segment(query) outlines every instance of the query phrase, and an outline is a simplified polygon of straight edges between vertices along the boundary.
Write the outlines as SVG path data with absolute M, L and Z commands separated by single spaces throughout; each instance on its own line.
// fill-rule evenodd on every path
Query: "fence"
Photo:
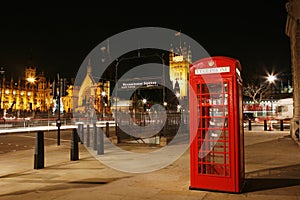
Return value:
M 189 117 L 188 113 L 170 112 L 165 115 L 161 114 L 151 115 L 153 116 L 146 115 L 135 120 L 130 117 L 129 115 L 120 113 L 121 116 L 118 117 L 118 123 L 117 121 L 118 126 L 116 127 L 115 134 L 118 138 L 118 142 L 124 142 L 130 140 L 141 140 L 147 138 L 147 135 L 151 135 L 151 137 L 166 137 L 170 140 L 176 135 L 179 130 L 184 132 L 189 133 Z M 157 129 L 153 130 L 148 128 L 142 129 L 143 133 L 140 133 L 141 137 L 135 137 L 129 132 L 123 130 L 129 130 L 133 123 L 141 127 L 145 127 L 149 125 L 154 125 L 158 127 L 163 127 L 156 133 L 154 133 Z M 154 134 L 150 134 L 152 130 Z M 145 134 L 145 137 L 141 136 Z M 123 127 L 122 129 L 119 127 Z

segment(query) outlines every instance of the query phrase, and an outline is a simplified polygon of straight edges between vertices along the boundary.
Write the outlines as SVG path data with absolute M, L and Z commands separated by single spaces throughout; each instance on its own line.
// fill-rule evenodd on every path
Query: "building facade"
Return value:
M 179 49 L 177 51 L 172 48 L 171 46 L 169 57 L 170 79 L 172 83 L 172 85 L 177 97 L 179 97 L 182 99 L 187 98 L 189 87 L 188 89 L 189 83 L 189 67 L 192 62 L 192 54 L 190 48 L 187 48 L 185 42 L 183 46 L 180 45 Z
M 71 91 L 68 92 L 68 96 L 64 97 L 63 101 L 66 108 L 76 114 L 77 116 L 88 117 L 106 118 L 111 116 L 110 91 L 110 82 L 102 80 L 97 81 L 93 76 L 92 71 L 91 63 L 89 60 L 87 67 L 86 75 L 80 86 L 76 86 L 72 85 L 67 89 Z
M 289 0 L 286 4 L 287 17 L 285 33 L 290 38 L 291 56 L 292 69 L 293 83 L 293 100 L 294 104 L 293 119 L 291 122 L 291 136 L 296 139 L 299 140 L 299 131 L 300 125 L 299 127 L 300 117 L 300 2 L 297 0 Z
M 14 112 L 14 116 L 19 116 L 21 111 L 26 112 L 39 111 L 44 112 L 48 111 L 51 107 L 53 103 L 51 95 L 50 96 L 51 88 L 50 81 L 46 79 L 44 73 L 37 74 L 37 69 L 35 66 L 25 67 L 25 73 L 24 77 L 17 80 L 14 80 L 12 77 L 10 80 L 3 74 L 1 82 L 1 100 L 0 104 L 1 108 L 4 112 L 3 114 L 7 114 L 13 112 Z

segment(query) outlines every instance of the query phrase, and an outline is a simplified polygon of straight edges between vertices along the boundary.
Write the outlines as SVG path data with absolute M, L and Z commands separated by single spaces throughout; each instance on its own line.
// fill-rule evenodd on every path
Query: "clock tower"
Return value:
M 175 49 L 171 46 L 170 54 L 169 56 L 170 80 L 171 80 L 174 91 L 177 97 L 181 99 L 187 98 L 188 94 L 189 82 L 189 66 L 191 62 L 192 64 L 192 56 L 190 48 L 191 47 L 187 48 L 185 42 L 182 47 L 180 43 L 180 47 Z

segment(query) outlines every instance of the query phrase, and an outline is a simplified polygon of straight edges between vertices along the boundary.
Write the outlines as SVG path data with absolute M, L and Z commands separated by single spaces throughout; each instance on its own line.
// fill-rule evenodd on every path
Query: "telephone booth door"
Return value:
M 190 143 L 190 189 L 199 189 L 220 191 L 237 193 L 241 192 L 244 180 L 244 146 L 242 110 L 242 83 L 240 75 L 241 67 L 238 60 L 231 58 L 218 56 L 216 57 L 205 58 L 197 61 L 190 66 Z

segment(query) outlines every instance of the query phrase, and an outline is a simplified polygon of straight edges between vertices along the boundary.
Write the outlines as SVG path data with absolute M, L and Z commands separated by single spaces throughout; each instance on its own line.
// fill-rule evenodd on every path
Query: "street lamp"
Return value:
M 275 82 L 277 79 L 277 77 L 273 74 L 268 74 L 267 78 L 267 82 L 269 83 L 271 88 L 271 92 L 275 92 L 273 90 L 273 84 L 275 84 Z
M 270 74 L 267 76 L 267 80 L 269 84 L 273 84 L 271 86 L 271 94 L 273 91 L 273 85 L 275 82 L 277 78 L 274 74 Z M 273 112 L 273 99 L 272 95 L 270 100 L 271 104 L 271 112 Z
M 147 103 L 147 99 L 143 99 L 143 101 L 142 99 L 143 105 Z
M 0 80 L 0 112 L 2 112 L 2 94 L 3 84 L 2 86 L 3 80 L 3 76 L 5 72 L 4 68 L 2 66 L 0 69 L 0 77 L 1 75 Z
M 34 84 L 36 80 L 35 79 L 34 77 L 28 77 L 27 80 L 29 83 Z
M 275 82 L 276 78 L 276 76 L 271 74 L 272 75 L 268 75 L 267 79 L 270 84 Z
M 177 105 L 177 112 L 180 112 L 181 110 L 181 105 Z
M 105 104 L 104 97 L 106 96 L 106 92 L 104 91 L 101 92 L 102 100 L 102 120 L 104 120 L 105 112 Z
M 36 79 L 35 77 L 29 77 L 25 80 L 34 88 L 30 88 L 32 89 L 32 94 L 33 92 L 31 100 L 34 101 L 34 95 L 36 95 L 35 87 Z M 36 109 L 34 105 L 34 102 L 30 102 L 29 104 L 30 110 L 31 111 Z M 29 94 L 28 95 L 29 97 Z
M 147 102 L 147 99 L 143 98 L 142 101 L 143 106 L 142 111 L 142 113 L 143 123 L 145 127 L 145 112 L 144 114 L 145 110 L 145 106 Z

